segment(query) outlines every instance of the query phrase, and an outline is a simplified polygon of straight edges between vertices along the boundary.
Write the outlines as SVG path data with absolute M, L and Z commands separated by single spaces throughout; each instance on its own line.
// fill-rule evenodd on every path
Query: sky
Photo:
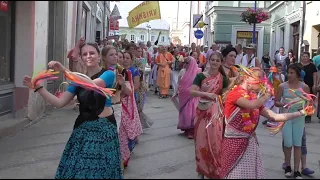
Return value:
M 174 9 L 177 9 L 178 3 L 178 1 L 160 1 L 160 10 L 162 19 L 165 20 L 171 25 L 172 19 L 173 18 L 177 17 L 176 16 L 177 11 Z M 118 7 L 122 18 L 127 18 L 129 11 L 130 11 L 138 5 L 144 1 L 120 1 L 119 3 L 111 2 L 110 5 L 110 10 L 111 12 L 115 4 L 117 4 Z

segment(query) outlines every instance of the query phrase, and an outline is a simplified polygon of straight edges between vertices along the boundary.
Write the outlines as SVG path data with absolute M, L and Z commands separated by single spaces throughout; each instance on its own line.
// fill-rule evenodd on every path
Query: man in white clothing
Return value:
M 244 52 L 243 54 L 243 49 L 241 44 L 237 44 L 236 46 L 235 44 L 235 49 L 237 50 L 237 54 L 235 62 L 235 65 L 239 65 L 241 62 L 242 57 L 243 59 Z

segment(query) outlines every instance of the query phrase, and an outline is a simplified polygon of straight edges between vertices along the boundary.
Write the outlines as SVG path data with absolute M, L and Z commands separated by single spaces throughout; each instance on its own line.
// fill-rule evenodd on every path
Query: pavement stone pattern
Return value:
M 168 99 L 158 99 L 158 97 L 150 93 L 147 98 L 147 102 L 144 112 L 155 121 L 152 128 L 145 130 L 143 135 L 139 137 L 139 143 L 135 148 L 128 166 L 124 173 L 125 179 L 133 179 L 137 178 L 148 179 L 182 179 L 180 178 L 192 179 L 197 178 L 197 174 L 195 170 L 195 157 L 194 142 L 183 136 L 181 131 L 177 129 L 178 117 L 178 113 L 172 102 Z M 15 178 L 29 179 L 33 178 L 42 179 L 51 179 L 55 177 L 56 170 L 66 143 L 71 133 L 78 112 L 69 107 L 62 109 L 56 110 L 33 125 L 12 136 L 0 140 L 0 179 L 9 178 Z M 264 163 L 267 173 L 267 177 L 271 179 L 285 178 L 284 172 L 281 168 L 284 158 L 281 147 L 281 132 L 273 138 L 261 124 L 257 131 L 259 143 L 261 148 Z M 319 168 L 320 152 L 320 123 L 314 118 L 312 123 L 306 125 L 308 154 L 308 167 L 316 171 L 315 175 L 310 178 L 320 178 Z

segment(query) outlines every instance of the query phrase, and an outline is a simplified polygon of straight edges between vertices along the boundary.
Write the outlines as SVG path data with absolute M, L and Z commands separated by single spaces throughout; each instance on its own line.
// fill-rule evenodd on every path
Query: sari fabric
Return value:
M 190 95 L 190 90 L 193 83 L 193 81 L 197 73 L 201 72 L 201 68 L 198 68 L 196 60 L 194 58 L 190 58 L 189 66 L 185 73 L 181 79 L 179 85 L 179 91 L 178 95 L 179 99 L 179 118 L 178 129 L 185 130 L 194 128 L 194 120 L 196 113 L 196 109 L 198 98 L 195 98 Z
M 236 103 L 239 99 L 243 97 L 249 100 L 253 100 L 257 98 L 256 94 L 250 93 L 246 90 L 239 86 L 235 86 L 228 94 L 225 101 L 225 110 L 224 108 L 225 120 L 226 125 L 225 128 L 224 137 L 222 145 L 221 158 L 220 178 L 225 178 L 260 179 L 265 179 L 265 172 L 263 167 L 260 149 L 259 149 L 255 133 L 259 121 L 260 111 L 264 108 L 263 106 L 259 109 L 254 109 L 252 110 L 248 109 L 240 108 Z
M 197 172 L 209 178 L 213 179 L 219 177 L 219 173 L 221 150 L 221 146 L 223 134 L 223 114 L 218 112 L 219 107 L 222 107 L 221 103 L 212 101 L 212 105 L 206 110 L 200 110 L 198 107 L 196 111 L 197 112 L 195 120 L 195 138 L 194 136 L 195 144 L 196 162 L 197 168 Z M 223 87 L 223 76 L 219 73 L 206 78 L 201 82 L 200 91 L 205 92 L 214 93 L 218 95 L 221 94 Z
M 134 92 L 132 92 L 130 96 L 123 97 L 121 100 L 122 106 L 122 111 L 120 128 L 119 133 L 120 148 L 122 160 L 127 165 L 130 157 L 129 140 L 135 140 L 138 136 L 142 134 L 142 128 L 134 96 Z M 134 89 L 133 83 L 133 79 L 130 71 L 127 71 L 127 74 L 131 88 L 132 89 Z

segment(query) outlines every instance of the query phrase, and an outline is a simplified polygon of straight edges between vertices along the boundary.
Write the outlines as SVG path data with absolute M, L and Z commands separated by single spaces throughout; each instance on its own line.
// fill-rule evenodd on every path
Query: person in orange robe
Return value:
M 157 64 L 159 69 L 158 68 L 157 84 L 160 88 L 160 94 L 159 98 L 164 98 L 168 97 L 169 93 L 171 71 L 171 68 L 170 68 L 174 58 L 173 57 L 171 53 L 167 52 L 167 48 L 163 47 L 165 46 L 160 46 L 159 49 L 160 49 L 160 53 L 158 55 L 156 61 Z

